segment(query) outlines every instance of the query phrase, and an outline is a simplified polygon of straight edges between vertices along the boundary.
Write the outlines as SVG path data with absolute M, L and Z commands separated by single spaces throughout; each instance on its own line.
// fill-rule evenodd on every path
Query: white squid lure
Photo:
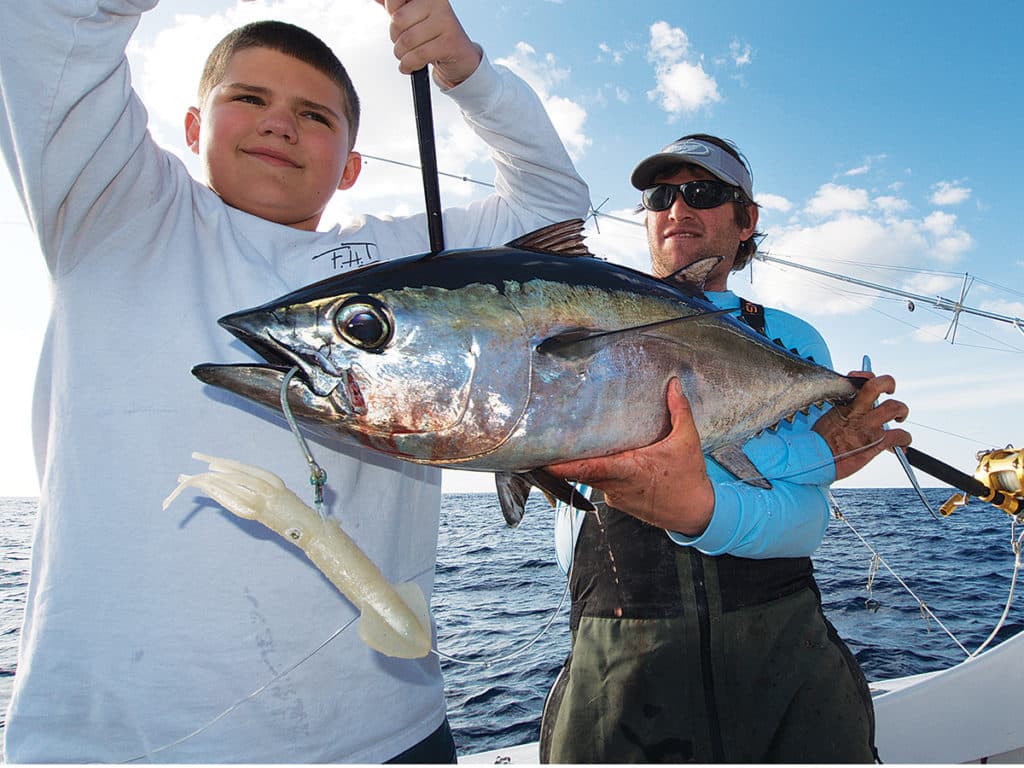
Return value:
M 236 516 L 258 521 L 304 551 L 313 563 L 360 612 L 358 627 L 359 635 L 368 646 L 386 655 L 401 658 L 421 658 L 430 652 L 432 635 L 428 607 L 422 591 L 416 583 L 409 582 L 392 585 L 369 558 L 335 521 L 323 518 L 291 491 L 278 476 L 264 469 L 232 460 L 193 453 L 193 458 L 208 463 L 209 471 L 199 475 L 179 475 L 179 484 L 163 503 L 165 510 L 185 488 L 194 487 L 204 492 Z

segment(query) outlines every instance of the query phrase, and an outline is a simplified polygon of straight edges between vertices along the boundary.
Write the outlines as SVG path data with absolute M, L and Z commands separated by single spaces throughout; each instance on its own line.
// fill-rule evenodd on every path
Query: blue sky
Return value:
M 493 60 L 514 68 L 540 92 L 583 176 L 590 182 L 593 205 L 616 218 L 600 220 L 588 239 L 594 253 L 641 268 L 647 264 L 643 231 L 631 213 L 637 197 L 627 178 L 636 161 L 684 133 L 706 131 L 735 140 L 753 166 L 755 194 L 762 206 L 763 250 L 775 256 L 930 296 L 959 297 L 964 272 L 976 278 L 964 303 L 999 314 L 1024 318 L 1024 260 L 1017 242 L 1022 196 L 1024 111 L 1017 93 L 1024 62 L 1018 39 L 1024 15 L 1018 3 L 868 2 L 855 4 L 787 1 L 714 3 L 614 2 L 607 0 L 454 0 L 466 28 Z M 1024 333 L 1007 324 L 963 316 L 953 346 L 944 340 L 951 316 L 918 303 L 912 313 L 903 301 L 760 261 L 732 283 L 740 294 L 803 315 L 822 331 L 842 372 L 860 367 L 861 354 L 871 354 L 875 370 L 896 374 L 899 396 L 909 404 L 916 447 L 971 472 L 976 450 L 1024 442 Z M 369 0 L 167 1 L 143 19 L 130 51 L 136 85 L 150 109 L 154 137 L 200 171 L 184 150 L 180 127 L 206 52 L 230 28 L 255 18 L 282 18 L 312 28 L 340 53 L 360 91 L 365 115 L 356 149 L 375 157 L 417 163 L 409 84 L 391 57 L 385 13 Z M 7 245 L 0 290 L 10 326 L 3 394 L 0 495 L 36 495 L 29 423 L 32 378 L 46 316 L 46 278 L 26 220 L 7 177 L 0 180 L 0 236 Z M 423 208 L 418 172 L 370 159 L 354 189 L 337 195 L 324 222 L 343 220 L 359 213 L 411 213 Z M 469 139 L 449 101 L 434 92 L 440 170 L 486 182 L 492 175 L 481 145 Z M 845 485 L 905 485 L 895 459 L 884 455 Z M 458 205 L 488 191 L 480 184 L 444 179 L 443 204 Z M 448 475 L 446 489 L 489 489 L 489 477 Z

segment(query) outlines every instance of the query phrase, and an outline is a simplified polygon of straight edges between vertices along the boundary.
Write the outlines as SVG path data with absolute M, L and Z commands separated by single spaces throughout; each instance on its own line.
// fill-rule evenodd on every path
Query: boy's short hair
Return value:
M 209 93 L 222 79 L 231 59 L 236 52 L 248 48 L 257 47 L 271 49 L 293 57 L 313 67 L 334 81 L 342 91 L 345 114 L 349 124 L 349 150 L 354 146 L 359 124 L 360 112 L 359 99 L 354 86 L 345 68 L 331 49 L 318 37 L 301 27 L 280 21 L 266 20 L 244 25 L 227 34 L 213 49 L 207 59 L 199 82 L 198 95 L 200 105 L 204 104 Z

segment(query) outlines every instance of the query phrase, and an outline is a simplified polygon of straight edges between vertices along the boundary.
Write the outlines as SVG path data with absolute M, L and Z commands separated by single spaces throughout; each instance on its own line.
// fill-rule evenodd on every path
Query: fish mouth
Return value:
M 233 393 L 282 413 L 282 392 L 286 378 L 294 366 L 266 364 L 218 364 L 209 363 L 193 366 L 191 373 L 204 383 Z M 294 416 L 308 422 L 330 424 L 340 422 L 350 417 L 352 413 L 340 406 L 336 398 L 317 395 L 299 374 L 288 379 L 287 394 L 287 403 Z
M 286 371 L 294 367 L 299 369 L 298 374 L 313 393 L 322 398 L 329 398 L 337 391 L 340 384 L 351 378 L 351 374 L 337 367 L 322 350 L 294 340 L 285 341 L 276 337 L 273 328 L 281 326 L 277 312 L 261 309 L 232 313 L 219 319 L 218 323 L 263 358 L 272 369 L 284 368 Z
M 191 373 L 202 382 L 234 393 L 282 412 L 282 401 L 287 380 L 287 404 L 296 417 L 309 421 L 337 424 L 366 411 L 365 400 L 350 369 L 339 370 L 321 350 L 305 347 L 298 349 L 276 338 L 271 330 L 277 319 L 274 312 L 259 309 L 235 313 L 218 319 L 218 323 L 264 359 L 266 363 L 217 364 L 209 363 L 194 366 Z

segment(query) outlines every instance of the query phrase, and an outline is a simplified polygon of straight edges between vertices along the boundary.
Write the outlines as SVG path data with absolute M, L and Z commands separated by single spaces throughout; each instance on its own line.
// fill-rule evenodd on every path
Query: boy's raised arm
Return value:
M 521 234 L 558 221 L 586 217 L 590 203 L 588 187 L 578 173 L 539 97 L 523 80 L 504 67 L 492 65 L 481 48 L 469 38 L 447 0 L 375 0 L 391 14 L 390 34 L 401 72 L 410 73 L 429 64 L 436 82 L 456 103 L 469 127 L 487 144 L 495 170 L 495 195 L 466 207 L 444 210 L 445 243 L 450 247 L 466 247 L 506 241 L 509 230 Z
M 132 91 L 125 49 L 142 13 L 156 5 L 156 0 L 111 0 L 83 15 L 82 2 L 17 3 L 4 0 L 0 20 L 0 148 L 52 269 L 59 254 L 61 239 L 73 233 L 146 137 L 146 112 Z

